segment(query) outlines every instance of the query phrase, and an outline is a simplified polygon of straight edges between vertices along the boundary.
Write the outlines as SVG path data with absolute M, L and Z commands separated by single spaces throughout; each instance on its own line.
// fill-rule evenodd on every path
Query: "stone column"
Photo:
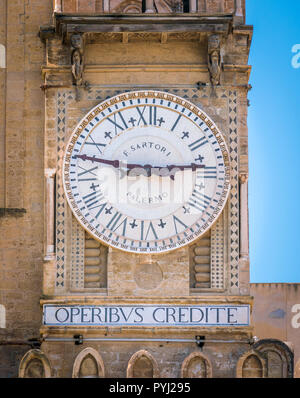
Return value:
M 239 176 L 240 184 L 240 258 L 247 259 L 249 258 L 249 243 L 248 220 L 248 174 L 242 174 Z
M 53 9 L 55 13 L 58 13 L 62 12 L 62 1 L 64 0 L 54 0 Z
M 196 13 L 197 11 L 197 0 L 189 0 L 189 12 L 192 13 Z
M 103 0 L 103 12 L 109 12 L 110 8 L 110 1 L 108 0 Z
M 45 209 L 46 213 L 46 221 L 45 219 L 46 227 L 46 251 L 44 259 L 43 274 L 43 295 L 53 295 L 55 287 L 55 269 L 56 265 L 55 246 L 55 236 L 54 232 L 55 224 L 55 179 L 56 169 L 45 169 L 46 187 L 46 205 Z
M 250 294 L 250 283 L 249 260 L 249 251 L 248 212 L 248 174 L 242 172 L 239 177 L 240 183 L 240 245 L 239 268 L 239 278 L 240 294 L 245 295 Z
M 242 0 L 235 0 L 235 11 L 234 20 L 234 24 L 237 25 L 243 24 L 244 20 L 243 10 L 242 5 Z
M 54 196 L 55 188 L 55 177 L 56 169 L 45 169 L 46 185 L 46 251 L 44 261 L 48 261 L 52 260 L 55 256 L 54 228 L 54 221 L 55 219 L 54 214 L 55 200 Z
M 238 17 L 243 17 L 242 1 L 243 0 L 236 0 L 236 11 L 235 15 Z
M 145 13 L 155 13 L 154 4 L 154 0 L 146 0 L 146 8 Z

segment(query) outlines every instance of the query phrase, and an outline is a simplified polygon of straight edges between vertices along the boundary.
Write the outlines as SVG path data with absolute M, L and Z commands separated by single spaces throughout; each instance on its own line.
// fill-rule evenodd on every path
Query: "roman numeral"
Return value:
M 216 167 L 206 167 L 203 169 L 199 169 L 201 170 L 197 171 L 197 178 L 213 179 L 217 178 L 217 171 Z
M 177 217 L 173 215 L 173 220 L 176 233 L 177 235 L 178 233 L 177 223 L 178 224 L 179 224 L 184 227 L 185 230 L 187 227 L 188 226 L 184 223 Z
M 182 116 L 181 113 L 177 118 L 172 128 L 171 127 L 171 131 L 175 131 L 174 130 Z
M 116 225 L 122 216 L 122 213 L 116 212 L 109 222 L 106 227 L 112 230 L 113 232 Z
M 115 226 L 120 218 L 121 217 L 118 217 L 116 222 L 114 224 L 112 228 L 111 228 L 114 233 L 117 229 L 119 229 L 123 224 L 122 236 L 125 236 L 127 224 L 127 217 L 125 217 L 123 221 L 118 225 L 115 228 Z
M 158 237 L 154 228 L 152 222 L 150 222 L 145 238 L 145 240 L 147 240 L 150 233 L 150 229 L 152 231 L 153 235 L 157 241 Z
M 190 199 L 189 204 L 190 205 L 198 210 L 203 211 L 204 211 L 209 204 L 211 199 L 209 196 L 205 195 L 196 189 L 195 188 Z
M 79 173 L 78 172 L 78 177 L 79 177 L 87 173 L 92 173 L 90 174 L 96 175 L 96 174 L 92 172 L 97 169 L 98 169 L 98 166 L 94 167 L 90 169 L 86 169 L 80 166 L 78 167 L 83 170 L 84 170 L 83 172 Z
M 157 110 L 156 106 L 149 106 L 149 124 L 152 125 L 156 125 L 157 117 Z
M 83 199 L 87 207 L 87 208 L 91 210 L 92 209 L 96 207 L 92 207 L 95 204 L 100 202 L 104 197 L 101 191 L 99 190 L 94 192 L 93 192 L 83 197 Z M 99 206 L 95 206 L 97 207 Z
M 203 137 L 196 141 L 190 144 L 189 147 L 192 151 L 194 151 L 207 143 L 208 143 L 208 141 L 204 135 Z
M 137 125 L 139 125 L 141 121 L 141 119 L 145 126 L 146 125 L 147 125 L 146 119 L 144 117 L 144 112 L 146 108 L 146 106 L 144 106 L 142 110 L 142 112 L 140 108 L 142 107 L 136 107 L 136 109 L 140 117 L 138 121 Z
M 88 137 L 93 141 L 91 142 L 85 142 L 85 145 L 92 145 L 96 146 L 96 147 L 100 153 L 101 155 L 102 153 L 102 152 L 100 148 L 101 147 L 105 147 L 106 145 L 107 144 L 97 143 L 96 143 L 91 135 Z
M 106 207 L 107 203 L 106 203 L 93 207 L 95 208 L 100 207 L 100 209 L 96 215 L 95 214 L 95 219 L 99 219 L 98 218 L 101 214 L 105 207 Z
M 113 114 L 113 121 L 112 119 L 108 117 L 107 120 L 113 124 L 115 128 L 115 135 L 119 134 L 118 133 L 118 129 L 122 131 L 123 131 L 128 128 L 128 125 L 127 125 L 125 120 L 121 112 L 120 111 Z M 120 121 L 117 122 L 117 118 L 116 115 L 120 115 L 119 116 Z

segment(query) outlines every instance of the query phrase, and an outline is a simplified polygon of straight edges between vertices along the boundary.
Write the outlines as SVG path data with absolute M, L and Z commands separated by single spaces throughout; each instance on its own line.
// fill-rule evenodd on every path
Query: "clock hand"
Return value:
M 85 154 L 82 155 L 75 155 L 76 158 L 79 158 L 85 161 L 86 160 L 93 161 L 91 162 L 96 162 L 113 166 L 114 168 L 118 168 L 122 165 L 122 161 L 116 160 L 109 160 L 97 158 L 94 156 L 90 157 Z M 136 164 L 126 164 L 126 167 L 130 169 L 137 168 L 143 168 L 143 166 Z
M 192 171 L 201 168 L 205 168 L 205 165 L 200 165 L 193 163 L 190 165 L 177 165 L 157 166 L 153 166 L 148 164 L 143 166 L 138 164 L 128 164 L 124 163 L 124 165 L 128 170 L 127 174 L 133 169 L 142 169 L 146 171 L 149 178 L 151 175 L 151 170 L 157 170 L 166 169 L 170 172 L 175 169 L 177 169 L 174 174 L 176 173 L 177 170 L 183 171 L 187 169 L 192 169 Z M 75 157 L 84 160 L 88 160 L 94 162 L 96 162 L 113 166 L 114 168 L 118 168 L 122 165 L 122 161 L 116 160 L 109 160 L 97 158 L 94 156 L 90 157 L 85 154 L 81 155 L 75 155 Z M 175 178 L 173 174 L 172 177 Z

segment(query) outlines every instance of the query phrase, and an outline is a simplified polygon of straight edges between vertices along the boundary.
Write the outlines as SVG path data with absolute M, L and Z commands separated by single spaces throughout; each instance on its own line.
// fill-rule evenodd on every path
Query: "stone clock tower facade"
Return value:
M 107 377 L 263 377 L 268 374 L 264 346 L 254 341 L 251 319 L 252 303 L 249 280 L 248 197 L 248 143 L 247 116 L 250 67 L 248 59 L 253 27 L 245 25 L 245 0 L 54 0 L 51 20 L 40 27 L 40 38 L 44 59 L 42 67 L 42 90 L 44 98 L 43 156 L 44 164 L 44 235 L 37 238 L 44 244 L 40 334 L 40 347 L 27 351 L 20 363 L 20 377 Z M 166 180 L 172 185 L 187 170 L 191 176 L 190 185 L 184 181 L 180 189 L 191 194 L 175 206 L 169 202 L 162 204 L 163 190 L 156 195 L 139 195 L 127 187 L 124 192 L 130 204 L 122 205 L 103 189 L 99 171 L 115 169 L 129 179 L 132 167 L 138 168 L 137 178 L 147 182 Z M 106 181 L 107 189 L 117 183 L 111 175 Z M 168 176 L 153 175 L 165 168 Z M 119 189 L 124 178 L 119 175 L 117 182 Z

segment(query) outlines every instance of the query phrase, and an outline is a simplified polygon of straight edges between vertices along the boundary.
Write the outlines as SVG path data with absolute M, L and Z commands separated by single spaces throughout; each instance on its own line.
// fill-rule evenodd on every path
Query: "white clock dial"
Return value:
M 190 102 L 171 94 L 155 91 L 138 91 L 118 95 L 102 103 L 91 110 L 75 129 L 69 141 L 65 155 L 63 172 L 65 192 L 70 206 L 79 223 L 96 239 L 104 243 L 125 251 L 137 253 L 157 253 L 169 251 L 190 243 L 206 232 L 215 221 L 223 209 L 230 189 L 229 178 L 229 157 L 225 141 L 218 129 L 206 114 Z

